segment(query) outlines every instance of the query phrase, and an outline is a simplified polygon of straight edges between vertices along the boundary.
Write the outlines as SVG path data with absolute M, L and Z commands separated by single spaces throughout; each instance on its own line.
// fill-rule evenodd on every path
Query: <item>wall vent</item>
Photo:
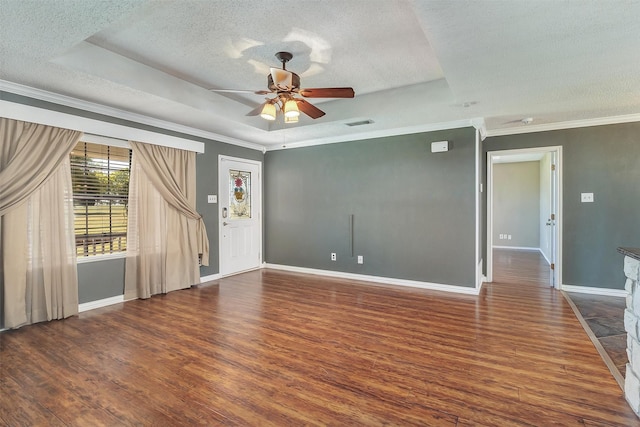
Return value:
M 351 127 L 365 125 L 374 123 L 373 120 L 367 119 L 369 120 L 365 120 L 348 123 L 345 123 L 346 125 Z

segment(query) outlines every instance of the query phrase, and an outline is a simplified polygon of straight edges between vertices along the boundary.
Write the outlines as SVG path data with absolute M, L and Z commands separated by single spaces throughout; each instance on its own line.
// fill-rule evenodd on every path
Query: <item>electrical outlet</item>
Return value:
M 499 238 L 500 240 L 504 239 L 504 234 L 499 234 Z
M 509 240 L 513 239 L 511 238 L 513 237 L 509 234 L 507 238 Z
M 359 264 L 363 264 L 363 257 L 362 255 L 358 255 L 357 259 L 357 263 Z
M 335 253 L 331 253 L 331 259 L 332 261 L 336 261 L 337 259 L 337 254 Z

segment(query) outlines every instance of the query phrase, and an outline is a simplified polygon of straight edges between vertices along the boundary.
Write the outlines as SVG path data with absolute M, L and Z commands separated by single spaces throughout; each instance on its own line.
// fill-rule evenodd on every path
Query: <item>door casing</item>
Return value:
M 519 149 L 492 151 L 487 152 L 487 193 L 486 246 L 487 261 L 486 268 L 486 282 L 492 282 L 493 270 L 493 195 L 494 189 L 493 166 L 497 157 L 519 154 L 536 153 L 554 153 L 556 169 L 556 178 L 552 184 L 555 187 L 553 192 L 555 198 L 556 216 L 555 232 L 552 238 L 556 249 L 551 260 L 555 267 L 552 271 L 553 277 L 553 286 L 557 289 L 561 289 L 562 279 L 562 224 L 563 220 L 562 205 L 562 146 L 549 146 L 547 147 L 535 147 Z

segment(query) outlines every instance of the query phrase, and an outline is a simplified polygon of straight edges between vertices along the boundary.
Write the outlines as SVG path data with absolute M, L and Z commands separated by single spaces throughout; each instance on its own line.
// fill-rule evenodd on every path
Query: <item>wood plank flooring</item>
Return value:
M 531 426 L 571 425 L 582 426 L 640 426 L 640 422 L 627 405 L 620 390 L 561 294 L 535 279 L 531 262 L 512 258 L 507 261 L 514 271 L 531 270 L 522 281 L 503 271 L 476 296 L 376 285 L 269 270 L 256 271 L 219 280 L 216 284 L 94 310 L 69 319 L 30 326 L 0 334 L 0 423 L 10 426 L 189 425 L 276 426 L 324 425 Z
M 626 351 L 627 345 L 627 336 L 624 326 L 624 313 L 626 306 L 626 299 L 622 297 L 617 297 L 576 293 L 566 293 L 565 295 L 571 300 L 578 311 L 577 316 L 582 316 L 583 327 L 587 328 L 595 345 L 600 347 L 601 356 L 618 381 L 622 389 L 624 389 L 624 379 L 628 359 Z

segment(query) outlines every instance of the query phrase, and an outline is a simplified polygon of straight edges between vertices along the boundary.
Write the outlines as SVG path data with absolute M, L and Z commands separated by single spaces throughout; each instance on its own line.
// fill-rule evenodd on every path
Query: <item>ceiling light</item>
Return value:
M 266 120 L 272 121 L 276 119 L 276 109 L 274 104 L 270 102 L 266 102 L 260 114 L 261 117 Z
M 285 102 L 284 107 L 284 114 L 285 118 L 293 118 L 293 117 L 297 118 L 300 114 L 297 103 L 294 99 L 290 99 Z
M 299 121 L 299 117 L 298 116 L 294 116 L 290 117 L 285 116 L 284 119 L 284 123 L 287 124 L 292 123 L 296 123 Z

